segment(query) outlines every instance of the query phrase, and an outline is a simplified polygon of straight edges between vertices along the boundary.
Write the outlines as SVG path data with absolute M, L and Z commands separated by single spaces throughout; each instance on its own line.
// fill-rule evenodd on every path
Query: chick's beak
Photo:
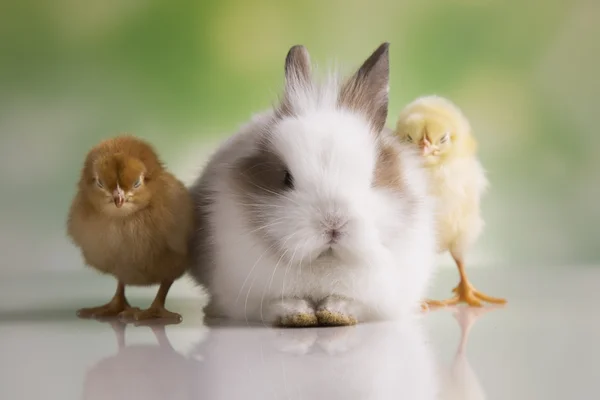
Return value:
M 123 204 L 125 199 L 124 192 L 119 188 L 117 188 L 117 189 L 113 191 L 113 197 L 114 203 L 117 208 L 120 208 Z
M 429 155 L 431 152 L 431 145 L 429 141 L 427 140 L 421 140 L 419 144 L 422 152 L 422 155 L 425 156 Z

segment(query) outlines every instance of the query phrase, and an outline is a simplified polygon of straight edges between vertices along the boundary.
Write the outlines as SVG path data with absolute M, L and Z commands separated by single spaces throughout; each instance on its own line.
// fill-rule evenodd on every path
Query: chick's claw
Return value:
M 471 290 L 474 297 L 478 299 L 489 303 L 498 304 L 504 304 L 508 301 L 504 300 L 506 299 L 489 296 L 475 289 L 471 286 L 470 289 Z M 454 291 L 452 292 L 459 293 L 459 289 L 458 287 L 452 290 Z
M 452 291 L 455 293 L 455 296 L 449 299 L 441 301 L 433 300 L 427 300 L 426 303 L 432 307 L 440 307 L 456 305 L 460 303 L 465 303 L 472 307 L 483 307 L 482 301 L 497 304 L 505 304 L 507 300 L 500 298 L 492 297 L 484 294 L 478 291 L 468 282 L 461 281 Z
M 119 313 L 118 316 L 121 319 L 134 319 L 135 314 L 140 311 L 140 308 L 129 308 Z
M 124 312 L 128 312 L 131 310 L 139 310 L 139 309 L 130 307 L 129 305 L 123 304 L 116 304 L 111 302 L 102 306 L 89 308 L 82 308 L 77 311 L 77 316 L 81 318 L 98 318 L 115 317 L 120 316 Z
M 112 316 L 117 316 L 122 311 L 109 304 L 97 307 L 85 308 L 77 310 L 77 316 L 80 318 L 93 318 L 97 316 L 105 317 Z
M 159 319 L 164 320 L 170 320 L 180 322 L 182 321 L 182 317 L 180 314 L 168 311 L 163 307 L 151 307 L 144 310 L 139 310 L 133 313 L 132 316 L 135 321 L 146 321 Z

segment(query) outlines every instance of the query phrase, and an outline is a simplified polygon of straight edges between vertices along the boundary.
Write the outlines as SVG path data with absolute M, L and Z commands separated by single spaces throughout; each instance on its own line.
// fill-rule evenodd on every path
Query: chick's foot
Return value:
M 180 314 L 169 311 L 163 307 L 159 306 L 151 306 L 150 308 L 143 310 L 139 310 L 132 313 L 128 313 L 125 315 L 131 315 L 135 321 L 145 321 L 159 319 L 178 321 L 182 321 L 182 317 Z
M 132 319 L 138 322 L 157 320 L 164 320 L 171 321 L 178 323 L 182 321 L 182 315 L 168 311 L 165 307 L 165 303 L 168 292 L 173 282 L 174 281 L 164 281 L 160 286 L 157 294 L 150 307 L 144 310 L 128 310 L 121 313 L 120 317 L 124 319 Z
M 131 307 L 125 296 L 125 285 L 119 281 L 115 294 L 109 303 L 98 307 L 86 308 L 79 309 L 77 312 L 78 317 L 83 318 L 98 318 L 115 317 L 119 315 L 123 312 L 128 312 L 132 310 L 138 310 L 140 309 Z
M 128 304 L 122 304 L 110 301 L 110 302 L 101 306 L 89 308 L 82 308 L 77 311 L 77 316 L 81 318 L 91 318 L 114 317 L 118 316 L 124 312 L 134 312 L 140 309 L 132 307 Z
M 453 290 L 455 296 L 449 299 L 440 301 L 436 300 L 426 300 L 426 304 L 431 307 L 440 307 L 454 305 L 461 303 L 465 303 L 473 307 L 482 307 L 482 302 L 486 302 L 496 304 L 503 304 L 507 303 L 505 299 L 489 296 L 475 289 L 471 283 L 467 281 L 461 281 Z

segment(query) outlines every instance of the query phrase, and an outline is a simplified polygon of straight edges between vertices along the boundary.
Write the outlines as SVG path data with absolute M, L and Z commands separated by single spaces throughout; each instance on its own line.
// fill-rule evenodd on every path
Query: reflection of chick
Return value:
M 445 377 L 443 385 L 441 399 L 446 400 L 479 400 L 487 398 L 481 385 L 466 356 L 466 347 L 469 337 L 470 332 L 477 319 L 484 313 L 494 310 L 496 307 L 488 307 L 475 309 L 469 308 L 458 308 L 453 315 L 459 324 L 461 331 L 461 339 L 451 369 L 448 373 L 442 373 Z
M 487 182 L 484 171 L 476 157 L 476 143 L 471 133 L 470 124 L 459 109 L 449 101 L 436 95 L 417 99 L 406 107 L 400 114 L 396 128 L 396 135 L 402 140 L 419 147 L 432 181 L 432 190 L 438 201 L 438 222 L 440 251 L 449 250 L 457 265 L 460 275 L 460 284 L 453 290 L 456 295 L 452 298 L 444 301 L 428 301 L 429 305 L 449 305 L 465 302 L 472 306 L 481 306 L 481 300 L 496 303 L 505 303 L 504 299 L 490 297 L 476 290 L 468 280 L 464 267 L 465 253 L 478 237 L 483 227 L 483 221 L 480 216 L 480 198 L 487 186 Z
M 123 312 L 125 316 L 132 316 L 137 320 L 157 318 L 172 318 L 181 319 L 180 315 L 167 311 L 164 306 L 168 291 L 174 280 L 182 276 L 187 266 L 188 239 L 192 231 L 192 205 L 189 193 L 182 183 L 165 170 L 151 146 L 129 135 L 104 141 L 92 149 L 87 155 L 78 186 L 78 191 L 71 205 L 68 222 L 68 234 L 80 249 L 87 264 L 102 272 L 115 276 L 118 281 L 118 288 L 113 298 L 108 304 L 98 307 L 82 309 L 77 312 L 82 317 L 102 317 L 115 316 Z M 161 284 L 157 296 L 149 309 L 141 311 L 130 306 L 125 297 L 125 285 L 148 285 Z
M 84 399 L 89 400 L 143 399 L 147 400 L 170 399 L 195 399 L 195 377 L 197 366 L 195 361 L 186 358 L 174 350 L 166 336 L 164 326 L 151 326 L 159 345 L 125 345 L 125 324 L 113 320 L 111 324 L 117 337 L 118 351 L 116 355 L 103 359 L 87 372 L 84 384 Z

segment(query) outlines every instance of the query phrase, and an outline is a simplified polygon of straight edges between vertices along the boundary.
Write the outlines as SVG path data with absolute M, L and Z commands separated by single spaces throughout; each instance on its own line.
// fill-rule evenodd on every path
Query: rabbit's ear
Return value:
M 387 117 L 388 109 L 389 75 L 389 43 L 385 42 L 378 47 L 351 78 L 344 83 L 341 89 L 339 97 L 339 106 L 364 114 L 369 120 L 375 132 L 380 133 L 385 125 Z
M 311 70 L 311 63 L 309 54 L 306 48 L 301 45 L 294 45 L 289 51 L 286 57 L 285 64 L 285 92 L 280 106 L 278 111 L 280 115 L 289 115 L 293 114 L 292 100 L 303 95 L 301 94 L 310 89 L 312 85 Z
M 296 45 L 291 48 L 286 56 L 285 67 L 286 89 L 293 89 L 297 87 L 297 85 L 302 85 L 302 87 L 311 82 L 311 63 L 309 54 L 306 48 L 301 45 Z

